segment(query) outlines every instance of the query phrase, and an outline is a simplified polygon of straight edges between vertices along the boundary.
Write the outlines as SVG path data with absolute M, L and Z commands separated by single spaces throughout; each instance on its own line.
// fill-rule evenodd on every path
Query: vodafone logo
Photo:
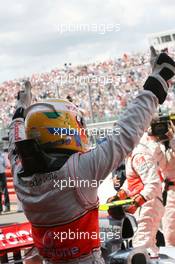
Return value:
M 28 242 L 32 242 L 33 240 L 31 236 L 30 232 L 29 232 L 25 230 L 21 230 L 17 232 L 9 232 L 5 234 L 1 233 L 0 234 L 0 248 L 2 247 L 6 247 L 10 245 L 14 245 L 23 244 Z
M 47 248 L 52 248 L 54 245 L 54 239 L 53 232 L 49 231 L 46 231 L 43 237 L 43 241 L 41 242 L 43 242 L 43 246 Z
M 31 233 L 31 226 L 29 222 L 25 222 L 27 223 L 14 224 L 7 226 L 1 227 L 0 232 L 0 252 L 4 250 L 11 249 L 19 247 L 28 246 L 32 246 L 33 244 L 33 239 Z

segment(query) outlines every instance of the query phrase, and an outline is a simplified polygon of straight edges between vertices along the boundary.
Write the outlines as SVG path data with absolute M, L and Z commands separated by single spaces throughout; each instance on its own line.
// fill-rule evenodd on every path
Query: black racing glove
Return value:
M 172 58 L 171 58 L 165 53 L 160 53 L 156 58 L 153 65 L 152 74 L 149 76 L 144 85 L 144 90 L 148 90 L 154 93 L 157 97 L 159 101 L 159 104 L 161 104 L 165 101 L 167 94 L 168 89 L 168 85 L 167 81 L 171 79 L 175 74 L 175 63 Z

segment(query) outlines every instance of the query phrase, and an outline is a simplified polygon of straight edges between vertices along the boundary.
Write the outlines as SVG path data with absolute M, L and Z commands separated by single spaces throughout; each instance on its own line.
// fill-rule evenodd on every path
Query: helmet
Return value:
M 26 111 L 25 126 L 27 138 L 29 139 L 33 138 L 36 139 L 47 152 L 62 152 L 71 153 L 80 151 L 81 152 L 86 152 L 89 148 L 87 133 L 85 125 L 84 119 L 81 112 L 74 104 L 66 100 L 62 99 L 49 99 L 41 103 L 37 103 L 30 106 L 28 108 Z

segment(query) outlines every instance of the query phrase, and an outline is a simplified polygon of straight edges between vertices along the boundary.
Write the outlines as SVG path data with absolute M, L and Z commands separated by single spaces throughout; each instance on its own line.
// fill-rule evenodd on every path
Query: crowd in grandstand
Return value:
M 33 87 L 33 97 L 34 102 L 47 98 L 61 97 L 65 99 L 68 95 L 77 105 L 84 109 L 86 120 L 92 121 L 92 114 L 94 121 L 105 120 L 109 120 L 115 117 L 124 109 L 129 101 L 136 95 L 143 84 L 150 70 L 149 59 L 149 50 L 148 52 L 136 54 L 124 54 L 121 58 L 111 59 L 104 62 L 78 66 L 72 66 L 70 63 L 61 68 L 56 68 L 50 71 L 50 72 L 38 74 L 34 73 L 29 79 Z M 22 84 L 22 79 L 17 79 L 19 80 L 6 81 L 0 85 L 0 106 L 1 104 L 0 118 L 3 122 L 4 126 L 7 126 L 14 110 L 16 100 L 15 97 Z M 171 107 L 174 100 L 174 91 L 175 81 L 171 82 L 172 89 L 165 104 Z M 169 55 L 175 58 L 175 49 L 169 50 Z M 92 111 L 90 111 L 90 101 L 92 106 Z

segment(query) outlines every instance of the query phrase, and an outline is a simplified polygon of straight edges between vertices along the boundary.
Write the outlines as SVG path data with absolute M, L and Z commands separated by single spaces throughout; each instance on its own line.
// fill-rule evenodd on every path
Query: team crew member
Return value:
M 156 59 L 152 74 L 147 80 L 144 85 L 144 89 L 130 105 L 116 127 L 117 133 L 106 137 L 106 140 L 99 145 L 94 149 L 88 151 L 88 140 L 85 133 L 79 130 L 85 128 L 82 116 L 78 109 L 70 102 L 63 100 L 50 100 L 29 106 L 31 101 L 30 85 L 28 83 L 24 92 L 19 94 L 19 101 L 10 128 L 10 142 L 9 155 L 13 171 L 15 188 L 19 199 L 22 203 L 25 214 L 32 225 L 32 233 L 34 242 L 40 253 L 49 263 L 64 263 L 69 261 L 69 263 L 105 263 L 101 256 L 99 238 L 90 235 L 99 232 L 98 221 L 98 205 L 97 188 L 90 184 L 89 189 L 85 186 L 79 185 L 71 187 L 67 185 L 63 188 L 54 188 L 54 182 L 68 182 L 70 178 L 74 182 L 85 180 L 90 182 L 94 180 L 99 181 L 106 178 L 109 173 L 118 167 L 121 162 L 132 150 L 138 142 L 144 131 L 149 125 L 153 115 L 159 103 L 163 103 L 166 97 L 168 87 L 167 82 L 175 73 L 175 62 L 165 54 L 160 54 Z M 67 234 L 74 231 L 88 233 L 89 237 L 85 239 L 80 239 L 76 237 L 73 239 L 67 236 L 65 240 L 60 240 L 60 234 Z M 56 238 L 54 234 L 59 234 Z
M 156 137 L 150 136 L 146 133 L 145 133 L 140 142 L 128 158 L 126 163 L 126 167 L 127 189 L 125 184 L 121 187 L 123 191 L 126 195 L 126 197 L 131 197 L 134 201 L 134 205 L 128 206 L 130 207 L 126 210 L 130 213 L 134 213 L 138 224 L 138 228 L 135 235 L 133 239 L 133 247 L 143 246 L 147 248 L 152 258 L 158 258 L 158 253 L 159 251 L 156 245 L 156 236 L 162 217 L 164 213 L 164 209 L 162 197 L 162 177 L 161 177 L 158 165 L 164 166 L 165 163 L 163 154 L 160 147 L 160 143 L 156 142 Z
M 6 174 L 5 172 L 7 163 L 5 158 L 4 153 L 3 154 L 0 150 L 0 214 L 2 213 L 3 209 L 2 194 L 4 194 L 4 203 L 5 209 L 4 207 L 4 212 L 6 212 L 10 211 L 10 203 L 8 191 L 6 179 Z
M 163 219 L 163 232 L 166 246 L 175 246 L 175 236 L 174 232 L 175 228 L 175 128 L 173 124 L 171 122 L 171 126 L 169 129 L 169 134 L 170 142 L 169 147 L 164 153 L 166 161 L 166 165 L 163 170 L 163 174 L 165 179 L 166 179 L 166 186 L 165 186 L 167 194 L 166 198 L 165 213 Z

